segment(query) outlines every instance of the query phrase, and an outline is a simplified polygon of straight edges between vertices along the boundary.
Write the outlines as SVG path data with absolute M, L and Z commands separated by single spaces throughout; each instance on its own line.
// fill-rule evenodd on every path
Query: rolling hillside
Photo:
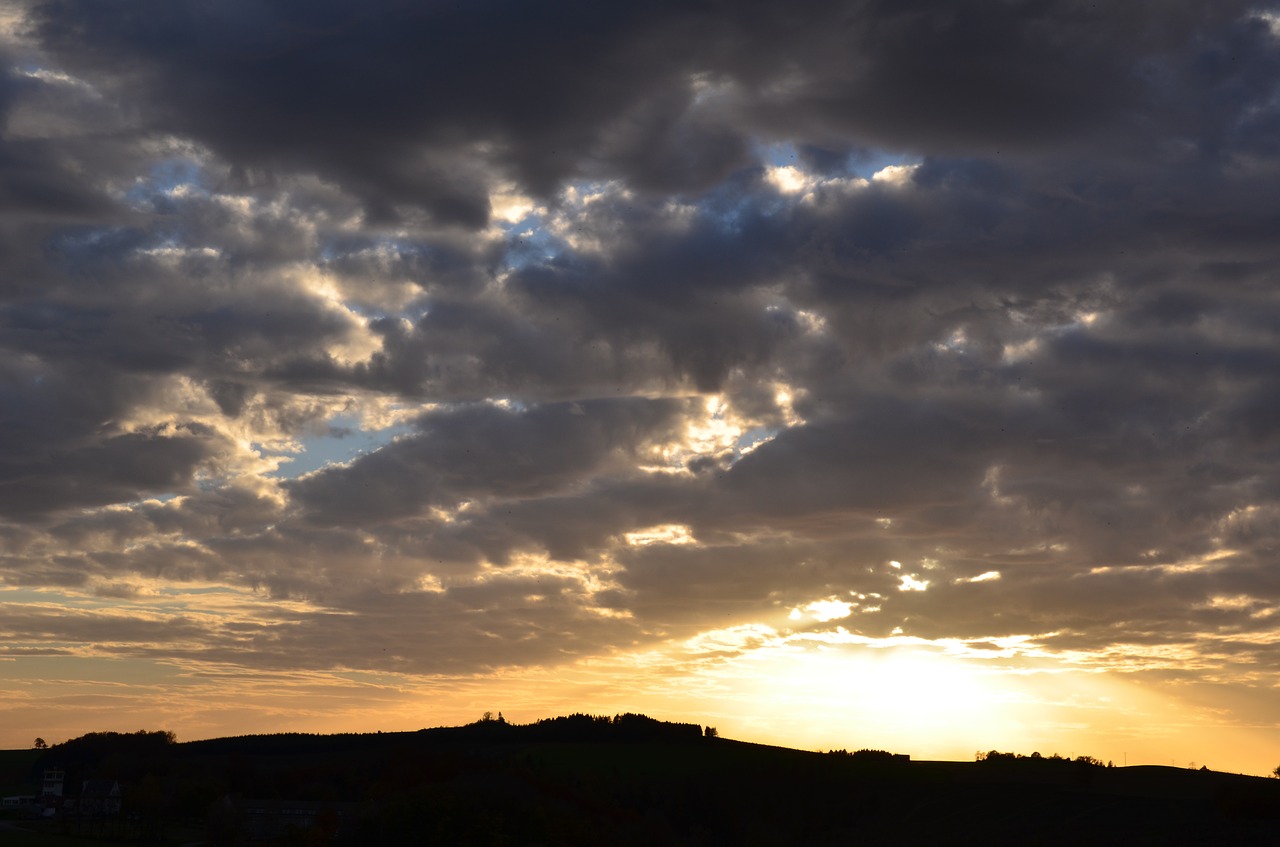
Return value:
M 680 845 L 1019 844 L 1274 844 L 1280 829 L 1280 780 L 1158 767 L 1109 768 L 1084 760 L 999 756 L 980 762 L 914 762 L 877 751 L 814 753 L 705 736 L 698 725 L 662 723 L 636 714 L 605 718 L 577 715 L 518 726 L 495 720 L 409 733 L 250 736 L 176 744 L 166 733 L 92 734 L 46 750 L 0 753 L 0 768 L 32 781 L 48 765 L 66 768 L 70 797 L 85 780 L 115 780 L 122 786 L 125 824 L 92 826 L 67 811 L 56 825 L 65 833 L 133 840 L 159 837 L 177 825 L 202 830 L 207 844 L 244 844 L 252 837 L 277 844 Z

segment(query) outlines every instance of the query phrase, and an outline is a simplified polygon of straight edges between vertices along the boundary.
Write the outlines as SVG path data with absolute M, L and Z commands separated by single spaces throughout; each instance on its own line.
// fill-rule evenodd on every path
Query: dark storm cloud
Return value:
M 543 553 L 558 561 L 597 561 L 617 544 L 622 535 L 632 530 L 689 520 L 697 514 L 699 501 L 707 494 L 702 485 L 668 477 L 631 474 L 613 477 L 601 476 L 559 492 L 532 499 L 506 499 L 466 510 L 455 523 L 434 528 L 430 542 L 422 546 L 422 555 L 445 561 L 475 564 L 483 561 L 506 563 L 519 552 Z
M 484 176 L 472 157 L 477 144 L 494 145 L 496 160 L 544 191 L 575 169 L 579 158 L 596 140 L 600 127 L 652 90 L 654 74 L 673 82 L 660 63 L 668 44 L 636 42 L 631 34 L 662 15 L 645 7 L 575 3 L 535 8 L 514 4 L 485 3 L 456 7 L 394 3 L 354 10 L 340 4 L 232 4 L 216 7 L 155 3 L 124 17 L 105 4 L 52 3 L 38 8 L 39 31 L 46 47 L 65 57 L 78 56 L 77 69 L 140 88 L 154 124 L 203 139 L 231 158 L 256 167 L 318 170 L 366 199 L 373 218 L 391 215 L 397 204 L 423 206 L 444 221 L 477 225 L 489 216 Z M 134 57 L 130 69 L 118 64 L 125 55 Z M 677 51 L 689 54 L 692 37 Z
M 110 206 L 103 197 L 90 190 L 86 190 L 81 180 L 46 157 L 46 148 L 43 144 L 7 142 L 0 147 L 0 214 L 19 212 L 29 217 L 74 221 L 109 212 Z
M 9 514 L 39 513 L 58 508 L 96 506 L 136 499 L 144 492 L 180 489 L 190 485 L 196 466 L 211 453 L 203 438 L 184 434 L 130 433 L 107 439 L 88 447 L 73 449 L 31 461 L 10 460 L 0 467 L 0 509 Z
M 133 500 L 147 491 L 180 489 L 189 485 L 197 468 L 217 450 L 217 436 L 196 425 L 138 427 L 130 431 L 114 431 L 113 422 L 155 395 L 151 385 L 87 364 L 74 373 L 45 364 L 35 356 L 18 349 L 0 367 L 0 429 L 6 442 L 0 458 L 0 514 L 31 515 L 61 508 L 97 506 Z
M 827 2 L 714 5 L 561 3 L 539 7 L 497 2 L 452 6 L 388 2 L 352 9 L 337 3 L 146 3 L 121 16 L 113 5 L 89 0 L 52 0 L 35 6 L 34 26 L 43 46 L 74 69 L 116 90 L 126 87 L 152 127 L 201 139 L 235 162 L 258 168 L 317 171 L 364 198 L 374 219 L 390 215 L 397 205 L 425 207 L 442 220 L 476 226 L 489 215 L 481 162 L 507 173 L 542 195 L 573 175 L 622 175 L 638 186 L 667 191 L 705 188 L 747 161 L 745 136 L 752 131 L 796 141 L 839 137 L 922 153 L 1045 148 L 1102 133 L 1220 132 L 1272 81 L 1263 23 L 1238 24 L 1248 3 L 1099 5 L 1074 2 L 950 3 Z M 1194 126 L 1212 96 L 1214 127 Z M 1190 88 L 1197 97 L 1189 104 L 1174 96 Z M 1267 123 L 1254 117 L 1251 138 Z
M 82 643 L 121 642 L 139 642 L 143 643 L 176 642 L 198 637 L 204 634 L 203 627 L 178 615 L 164 618 L 144 618 L 112 617 L 58 609 L 56 615 L 47 608 L 25 608 L 19 604 L 2 604 L 4 622 L 0 627 L 6 641 L 12 642 L 37 641 L 50 638 Z
M 700 211 L 690 231 L 673 230 L 661 208 L 601 202 L 578 224 L 585 235 L 595 226 L 608 254 L 598 259 L 565 255 L 564 260 L 518 268 L 508 276 L 501 299 L 444 295 L 427 301 L 426 313 L 411 327 L 389 318 L 370 327 L 382 340 L 382 350 L 346 374 L 319 366 L 331 378 L 409 394 L 465 398 L 510 392 L 551 398 L 660 389 L 686 380 L 702 390 L 715 390 L 735 368 L 767 367 L 772 354 L 798 333 L 789 309 L 775 309 L 761 286 L 778 280 L 788 231 L 763 219 L 740 186 L 726 190 L 725 205 L 744 204 L 740 219 L 727 228 L 718 209 Z
M 417 434 L 402 439 L 345 467 L 319 471 L 290 485 L 295 500 L 325 523 L 357 523 L 419 514 L 431 506 L 450 508 L 469 498 L 528 498 L 549 495 L 595 476 L 630 469 L 642 447 L 671 438 L 679 420 L 679 401 L 627 399 L 536 406 L 520 412 L 485 406 L 429 414 L 419 421 Z
M 231 350 L 259 361 L 283 354 L 278 345 L 292 337 L 295 349 L 342 335 L 344 323 L 316 308 L 317 304 L 282 293 L 274 304 L 272 292 L 262 291 L 253 298 L 242 296 L 216 305 L 174 302 L 154 303 L 126 313 L 105 306 L 94 309 L 71 305 L 25 304 L 0 312 L 0 327 L 11 344 L 56 366 L 90 354 L 101 364 L 110 364 L 122 370 L 158 373 L 207 369 L 220 376 Z
M 75 125 L 81 118 L 66 116 L 86 107 L 94 111 L 93 98 L 58 82 L 23 73 L 19 66 L 27 56 L 0 47 L 0 115 L 8 129 L 0 144 L 0 225 L 6 228 L 23 223 L 46 222 L 71 223 L 95 220 L 111 214 L 111 204 L 93 178 L 86 180 L 79 166 L 111 159 L 115 146 L 109 138 L 99 151 L 85 149 L 69 134 L 67 124 Z M 86 122 L 100 124 L 110 121 L 110 114 L 100 114 Z
M 1260 656 L 1276 602 L 1277 488 L 1280 224 L 1280 40 L 1249 3 L 889 2 L 542 4 L 141 3 L 39 2 L 0 82 L 3 270 L 0 292 L 0 507 L 3 580 L 137 600 L 132 579 L 233 582 L 271 601 L 324 604 L 281 627 L 250 623 L 242 636 L 182 630 L 225 660 L 438 671 L 538 662 L 777 615 L 820 598 L 862 598 L 838 624 L 858 633 L 981 638 L 1052 632 L 1060 649 L 1188 643 L 1198 632 L 1242 638 L 1241 653 Z M 440 404 L 399 438 L 354 459 L 284 483 L 266 474 L 268 448 L 375 405 Z M 491 215 L 491 196 L 510 191 L 533 196 L 522 221 Z M 66 639 L 106 639 L 100 622 L 74 620 Z M 12 632 L 37 641 L 57 628 L 15 617 Z M 681 543 L 628 539 L 628 534 L 677 526 Z M 140 651 L 151 623 L 118 637 Z M 714 392 L 727 411 L 715 418 L 702 401 Z M 730 432 L 695 444 L 696 429 Z

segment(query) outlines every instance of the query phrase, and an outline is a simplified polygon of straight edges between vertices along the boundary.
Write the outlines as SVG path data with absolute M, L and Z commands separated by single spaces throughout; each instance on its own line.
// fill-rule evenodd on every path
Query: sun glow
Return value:
M 615 691 L 621 678 L 632 695 L 628 707 L 653 705 L 701 715 L 728 737 L 813 750 L 875 748 L 932 760 L 971 761 L 975 751 L 996 750 L 1066 756 L 1087 755 L 1121 764 L 1184 764 L 1193 759 L 1216 769 L 1260 773 L 1253 760 L 1271 732 L 1265 728 L 1241 729 L 1229 715 L 1211 713 L 1178 693 L 1125 673 L 1091 671 L 1066 656 L 1031 648 L 1034 637 L 1022 636 L 973 643 L 908 637 L 870 638 L 845 631 L 799 632 L 754 623 L 709 632 L 614 660 L 625 664 L 594 663 L 593 672 L 605 674 L 601 690 Z
M 758 650 L 742 658 L 732 686 L 741 688 L 742 721 L 799 746 L 885 746 L 923 758 L 943 758 L 965 749 L 973 739 L 1009 736 L 1009 707 L 1020 699 L 1018 694 L 974 662 L 910 647 L 875 648 L 862 645 L 803 645 L 792 642 L 781 648 Z
M 663 524 L 623 534 L 626 544 L 630 546 L 645 546 L 656 544 L 688 545 L 695 543 L 695 539 L 687 526 L 676 524 Z

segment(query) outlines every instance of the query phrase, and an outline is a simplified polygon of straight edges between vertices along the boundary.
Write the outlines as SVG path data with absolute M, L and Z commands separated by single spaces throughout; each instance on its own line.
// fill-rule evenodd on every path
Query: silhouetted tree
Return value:
M 48 748 L 47 742 L 41 737 L 36 737 L 34 744 L 34 748 L 39 750 L 43 750 Z
M 706 726 L 704 732 L 704 737 L 710 738 L 714 738 L 718 737 L 718 731 L 716 727 Z

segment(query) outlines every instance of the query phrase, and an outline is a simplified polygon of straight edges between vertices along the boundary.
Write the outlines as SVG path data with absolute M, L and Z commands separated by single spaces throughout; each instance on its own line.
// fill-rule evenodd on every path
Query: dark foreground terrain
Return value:
M 1280 844 L 1280 780 L 1160 767 L 1109 768 L 1087 760 L 992 755 L 982 762 L 916 762 L 874 751 L 814 753 L 707 737 L 698 725 L 662 723 L 636 714 L 604 718 L 577 715 L 518 726 L 499 720 L 412 733 L 256 736 L 177 743 L 167 733 L 94 733 L 45 750 L 0 752 L 0 792 L 36 791 L 45 769 L 64 769 L 67 799 L 119 785 L 120 812 L 95 811 L 87 794 L 78 809 L 63 800 L 55 819 L 32 824 L 11 809 L 0 823 L 0 846 L 105 842 L 334 845 L 791 845 L 1002 844 L 1247 845 Z M 42 829 L 43 835 L 1 827 Z

